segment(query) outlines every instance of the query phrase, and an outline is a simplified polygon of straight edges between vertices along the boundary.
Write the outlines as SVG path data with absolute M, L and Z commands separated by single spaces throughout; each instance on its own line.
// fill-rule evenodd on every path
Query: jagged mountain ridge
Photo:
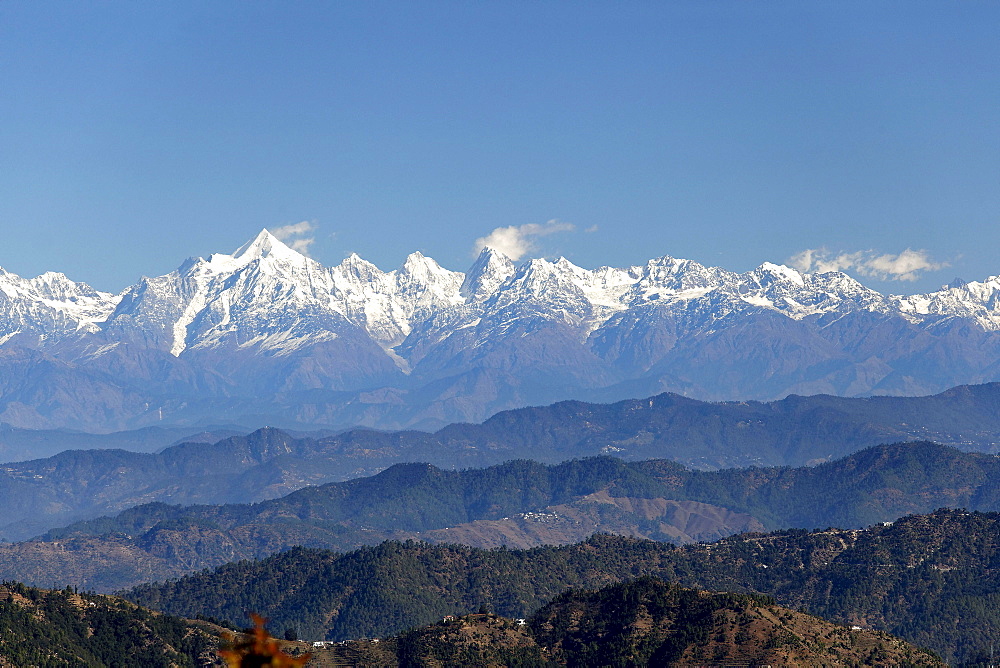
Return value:
M 386 273 L 354 254 L 330 269 L 290 248 L 265 230 L 231 255 L 192 258 L 167 275 L 144 279 L 115 296 L 51 273 L 31 280 L 0 272 L 0 373 L 21 381 L 0 384 L 0 421 L 31 428 L 69 427 L 96 431 L 131 428 L 161 423 L 188 424 L 209 418 L 250 424 L 404 427 L 430 427 L 456 421 L 479 421 L 502 409 L 572 398 L 607 401 L 670 390 L 706 399 L 772 399 L 790 394 L 920 394 L 995 379 L 1000 372 L 1000 276 L 980 283 L 956 283 L 930 295 L 883 296 L 840 272 L 805 274 L 771 262 L 741 274 L 665 256 L 635 267 L 586 270 L 565 260 L 533 259 L 518 266 L 496 251 L 486 248 L 467 273 L 450 271 L 416 252 L 399 269 Z

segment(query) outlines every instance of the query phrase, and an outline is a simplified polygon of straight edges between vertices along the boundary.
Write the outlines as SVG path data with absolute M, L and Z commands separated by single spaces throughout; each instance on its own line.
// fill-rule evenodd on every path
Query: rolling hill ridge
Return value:
M 993 455 L 966 453 L 930 443 L 904 443 L 874 447 L 816 467 L 690 471 L 668 460 L 627 462 L 603 456 L 548 466 L 523 460 L 483 469 L 448 471 L 425 464 L 398 464 L 372 477 L 302 489 L 286 496 L 253 504 L 178 506 L 156 503 L 132 508 L 112 516 L 82 522 L 50 532 L 39 539 L 0 546 L 0 577 L 58 588 L 70 584 L 107 592 L 149 580 L 163 579 L 241 559 L 258 558 L 298 545 L 344 550 L 389 539 L 418 539 L 442 543 L 460 542 L 483 547 L 525 547 L 576 542 L 598 531 L 681 543 L 719 538 L 736 532 L 795 527 L 806 529 L 829 526 L 857 528 L 945 505 L 991 511 L 1000 510 L 1000 459 Z
M 377 662 L 384 666 L 409 665 L 545 666 L 610 666 L 625 662 L 632 666 L 742 665 L 793 665 L 802 666 L 907 665 L 940 666 L 946 665 L 929 652 L 916 649 L 886 634 L 836 625 L 809 615 L 782 608 L 766 597 L 702 592 L 678 587 L 654 578 L 642 578 L 596 591 L 570 591 L 554 599 L 524 623 L 488 614 L 468 615 L 407 632 L 381 643 L 351 642 L 344 649 L 344 654 L 353 654 L 354 660 Z
M 478 425 L 457 423 L 435 432 L 380 432 L 361 428 L 338 434 L 296 435 L 270 428 L 209 443 L 181 444 L 153 454 L 107 450 L 71 451 L 43 459 L 0 465 L 0 501 L 7 509 L 0 538 L 22 540 L 75 521 L 111 514 L 148 502 L 191 504 L 249 503 L 280 497 L 302 487 L 370 475 L 399 462 L 423 462 L 442 467 L 485 467 L 520 458 L 555 463 L 574 458 L 610 455 L 626 460 L 671 459 L 695 469 L 815 464 L 836 459 L 872 445 L 902 441 L 931 440 L 967 450 L 996 452 L 1000 443 L 1000 384 L 958 387 L 930 397 L 880 397 L 848 399 L 829 396 L 791 397 L 776 402 L 702 402 L 672 394 L 608 404 L 591 404 L 573 401 L 503 412 Z

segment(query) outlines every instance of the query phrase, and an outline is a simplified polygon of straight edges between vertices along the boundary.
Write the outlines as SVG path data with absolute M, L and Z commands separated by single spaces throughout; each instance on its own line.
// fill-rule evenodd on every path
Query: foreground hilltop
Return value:
M 8 581 L 0 585 L 0 665 L 13 668 L 31 666 L 66 667 L 139 666 L 146 668 L 168 668 L 223 665 L 216 658 L 221 627 L 205 622 L 196 622 L 154 612 L 119 598 L 88 593 L 81 594 L 70 588 L 60 591 L 43 590 Z
M 187 576 L 173 582 L 136 588 L 126 596 L 144 605 L 179 615 L 207 614 L 222 619 L 237 619 L 249 608 L 269 617 L 276 628 L 295 627 L 303 637 L 338 639 L 381 637 L 454 615 L 473 613 L 482 607 L 509 618 L 527 618 L 568 588 L 594 589 L 650 574 L 686 587 L 772 596 L 780 605 L 814 614 L 841 624 L 885 631 L 935 651 L 950 663 L 979 663 L 989 659 L 991 642 L 1000 629 L 1000 610 L 997 606 L 1000 514 L 939 511 L 861 530 L 800 530 L 735 536 L 712 543 L 678 547 L 632 538 L 597 536 L 576 545 L 519 550 L 483 550 L 453 545 L 390 542 L 346 553 L 298 548 L 258 561 L 243 561 Z
M 320 647 L 295 639 L 295 628 L 285 629 L 286 641 L 267 640 L 268 650 L 292 658 L 311 650 L 312 659 L 297 666 L 431 666 L 435 665 L 551 667 L 565 665 L 685 665 L 697 661 L 843 666 L 878 663 L 931 666 L 945 665 L 933 655 L 883 633 L 845 627 L 779 607 L 768 597 L 732 594 L 718 594 L 682 588 L 654 578 L 643 578 L 595 591 L 569 591 L 555 598 L 528 620 L 507 619 L 488 613 L 446 618 L 436 625 L 415 629 L 383 641 L 355 640 Z M 35 589 L 12 581 L 0 585 L 0 666 L 134 666 L 172 668 L 221 666 L 220 645 L 237 649 L 246 637 L 205 621 L 193 621 L 160 614 L 114 597 Z
M 402 427 L 435 427 L 453 421 L 479 421 L 502 409 L 570 398 L 613 400 L 667 390 L 707 399 L 772 399 L 790 394 L 928 394 L 954 385 L 994 380 L 1000 367 L 1000 278 L 948 286 L 935 293 L 906 297 L 881 295 L 840 272 L 805 274 L 770 262 L 743 274 L 664 256 L 634 267 L 583 269 L 565 260 L 534 259 L 518 266 L 498 252 L 486 248 L 466 274 L 445 269 L 416 252 L 397 270 L 386 272 L 353 255 L 331 269 L 291 249 L 265 230 L 234 253 L 190 259 L 168 275 L 144 279 L 115 296 L 51 273 L 29 280 L 0 271 L 0 420 L 19 427 L 108 430 L 209 421 L 248 424 Z
M 441 623 L 411 631 L 378 644 L 350 642 L 338 652 L 344 659 L 389 666 L 420 665 L 531 666 L 539 668 L 561 666 L 605 666 L 786 665 L 827 667 L 877 665 L 945 666 L 939 658 L 885 633 L 847 627 L 778 606 L 768 597 L 707 592 L 682 588 L 655 578 L 644 578 L 594 591 L 572 590 L 557 597 L 526 621 L 505 619 L 487 613 L 446 619 Z

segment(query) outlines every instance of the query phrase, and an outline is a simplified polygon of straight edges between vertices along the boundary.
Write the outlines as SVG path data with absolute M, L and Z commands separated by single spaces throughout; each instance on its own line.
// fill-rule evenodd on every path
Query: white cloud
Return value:
M 936 271 L 948 266 L 948 262 L 933 262 L 925 250 L 913 250 L 908 248 L 897 255 L 885 254 L 870 258 L 861 269 L 862 274 L 882 278 L 887 277 L 897 280 L 914 281 L 919 278 L 918 274 L 925 271 Z
M 947 262 L 937 262 L 931 259 L 927 251 L 907 248 L 898 254 L 879 254 L 873 250 L 833 253 L 824 248 L 805 250 L 789 258 L 788 263 L 795 268 L 804 272 L 855 271 L 861 275 L 882 280 L 907 281 L 917 281 L 923 272 L 939 270 L 949 265 Z
M 296 251 L 308 256 L 309 254 L 309 248 L 315 241 L 315 237 L 311 236 L 306 236 L 317 229 L 315 222 L 306 221 L 302 221 L 298 223 L 286 225 L 270 230 L 272 234 L 291 248 Z
M 519 226 L 497 227 L 487 236 L 478 238 L 475 242 L 474 255 L 480 253 L 484 248 L 489 247 L 506 255 L 516 262 L 530 252 L 537 250 L 536 238 L 560 232 L 574 231 L 574 225 L 556 220 L 551 220 L 544 224 L 531 223 Z
M 862 257 L 863 252 L 831 254 L 826 248 L 819 249 L 807 249 L 791 257 L 787 262 L 792 266 L 802 272 L 818 272 L 843 271 L 855 268 Z

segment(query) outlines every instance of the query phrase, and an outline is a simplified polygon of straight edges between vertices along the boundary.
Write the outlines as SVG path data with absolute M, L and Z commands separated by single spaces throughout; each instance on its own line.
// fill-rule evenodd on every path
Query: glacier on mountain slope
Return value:
M 73 282 L 61 273 L 47 272 L 33 279 L 25 279 L 0 268 L 0 337 L 5 342 L 17 337 L 21 339 L 20 343 L 33 347 L 52 345 L 89 333 L 100 331 L 100 324 L 107 320 L 118 301 L 117 296 L 95 290 L 86 284 Z
M 626 268 L 583 269 L 566 260 L 533 259 L 519 265 L 487 247 L 466 273 L 447 270 L 418 252 L 410 255 L 399 269 L 385 272 L 354 254 L 330 268 L 292 249 L 265 230 L 235 252 L 190 259 L 168 275 L 143 279 L 116 296 L 52 273 L 28 280 L 0 270 L 0 348 L 15 346 L 43 351 L 62 361 L 66 375 L 93 388 L 110 381 L 124 383 L 124 395 L 106 392 L 109 416 L 118 404 L 149 405 L 148 414 L 111 422 L 118 426 L 152 422 L 150 416 L 191 411 L 191 399 L 208 396 L 227 402 L 250 402 L 263 412 L 273 401 L 312 402 L 295 420 L 327 424 L 342 421 L 388 426 L 419 424 L 421 420 L 481 419 L 492 410 L 602 388 L 606 399 L 669 389 L 722 398 L 768 398 L 792 391 L 907 393 L 1000 376 L 1000 280 L 955 284 L 925 295 L 884 296 L 840 272 L 807 274 L 770 262 L 742 274 L 666 256 Z M 33 402 L 0 385 L 0 421 L 10 416 L 14 405 Z M 341 397 L 295 393 L 347 392 Z M 924 349 L 941 357 L 925 364 Z M 169 358 L 190 363 L 173 368 Z

